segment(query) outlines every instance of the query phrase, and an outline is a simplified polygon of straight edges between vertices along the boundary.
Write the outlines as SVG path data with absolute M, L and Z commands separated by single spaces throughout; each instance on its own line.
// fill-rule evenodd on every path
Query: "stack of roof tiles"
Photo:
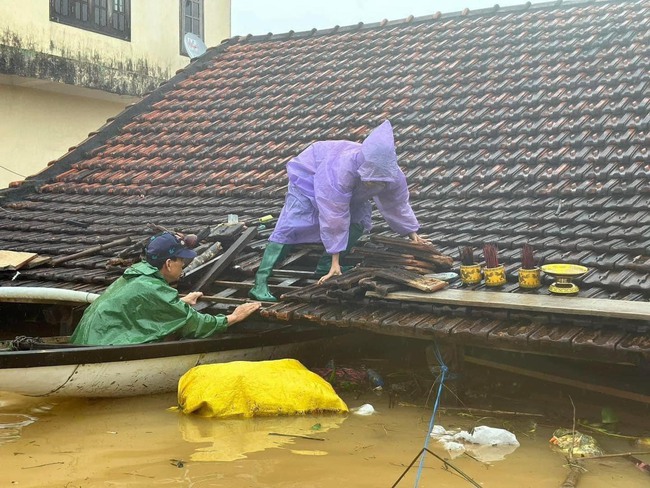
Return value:
M 455 256 L 458 246 L 482 247 L 485 242 L 497 242 L 510 276 L 518 268 L 522 244 L 529 243 L 546 262 L 581 263 L 592 270 L 581 282 L 584 296 L 635 299 L 650 298 L 650 130 L 650 0 L 558 2 L 448 14 L 317 31 L 231 39 L 208 52 L 139 103 L 132 106 L 42 172 L 5 193 L 0 214 L 0 249 L 35 252 L 53 256 L 68 254 L 127 235 L 144 237 L 147 221 L 187 232 L 224 221 L 227 214 L 236 213 L 243 222 L 280 211 L 286 187 L 285 162 L 314 141 L 331 139 L 362 140 L 379 122 L 390 118 L 396 134 L 399 159 L 410 186 L 412 204 L 423 230 L 441 251 Z M 101 290 L 117 275 L 103 267 L 112 250 L 99 255 L 23 272 L 11 285 L 35 284 Z M 388 230 L 379 218 L 377 231 Z

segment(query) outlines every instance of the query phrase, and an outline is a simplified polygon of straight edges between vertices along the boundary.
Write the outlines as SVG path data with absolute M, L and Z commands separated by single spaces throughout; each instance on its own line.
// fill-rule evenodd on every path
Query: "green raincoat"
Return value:
M 203 338 L 225 330 L 227 326 L 227 318 L 223 315 L 211 315 L 199 313 L 189 305 L 180 300 L 177 290 L 169 285 L 162 276 L 157 268 L 143 261 L 128 268 L 120 278 L 107 288 L 105 292 L 88 307 L 71 338 L 71 343 L 83 345 L 103 345 L 136 344 L 159 341 L 174 333 L 184 338 Z

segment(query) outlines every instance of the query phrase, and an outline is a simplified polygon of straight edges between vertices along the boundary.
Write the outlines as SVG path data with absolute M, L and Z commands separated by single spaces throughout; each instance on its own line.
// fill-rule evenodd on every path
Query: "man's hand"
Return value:
M 416 243 L 422 244 L 426 244 L 430 245 L 432 244 L 430 240 L 423 238 L 416 233 L 417 232 L 413 232 L 409 234 L 409 238 Z
M 179 299 L 182 301 L 188 304 L 189 305 L 195 305 L 197 302 L 199 298 L 203 296 L 203 293 L 199 291 L 195 291 L 197 292 L 192 292 Z
M 243 320 L 258 310 L 261 306 L 261 302 L 252 302 L 239 305 L 231 314 L 227 316 L 228 326 L 234 325 L 234 324 Z

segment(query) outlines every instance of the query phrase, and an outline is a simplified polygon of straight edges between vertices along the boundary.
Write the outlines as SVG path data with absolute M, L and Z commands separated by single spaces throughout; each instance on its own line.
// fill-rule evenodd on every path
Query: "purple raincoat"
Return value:
M 351 224 L 361 224 L 365 231 L 370 231 L 372 206 L 369 200 L 373 198 L 380 212 L 395 233 L 405 235 L 420 229 L 417 220 L 409 204 L 409 195 L 405 176 L 398 166 L 392 129 L 390 121 L 386 121 L 370 133 L 362 144 L 348 141 L 323 141 L 315 143 L 287 163 L 289 186 L 284 206 L 274 231 L 268 240 L 282 244 L 294 244 L 322 242 L 330 255 L 346 250 Z M 380 182 L 386 184 L 378 188 L 367 187 L 361 182 Z

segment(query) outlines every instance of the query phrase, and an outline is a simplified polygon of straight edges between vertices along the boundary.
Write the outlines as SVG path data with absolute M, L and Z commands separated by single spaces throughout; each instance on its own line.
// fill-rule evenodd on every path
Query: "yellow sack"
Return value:
M 343 413 L 348 412 L 348 408 L 329 383 L 303 366 L 299 361 L 292 359 L 253 362 L 241 361 L 197 366 L 191 369 L 180 378 L 178 389 L 178 407 L 185 413 L 193 413 L 206 417 L 216 417 L 220 418 L 289 415 L 322 412 L 330 412 Z

